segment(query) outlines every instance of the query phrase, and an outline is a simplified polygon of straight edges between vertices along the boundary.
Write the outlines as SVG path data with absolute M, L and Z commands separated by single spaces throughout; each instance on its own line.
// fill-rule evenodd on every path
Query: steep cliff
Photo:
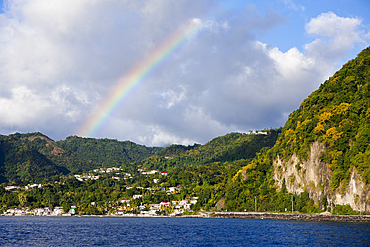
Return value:
M 344 186 L 342 190 L 338 189 L 334 189 L 330 186 L 332 174 L 332 171 L 327 163 L 322 161 L 320 157 L 324 152 L 325 148 L 324 145 L 314 141 L 311 145 L 310 159 L 303 161 L 301 161 L 294 153 L 288 161 L 283 161 L 278 157 L 274 162 L 274 173 L 273 177 L 278 188 L 281 189 L 284 182 L 289 193 L 299 194 L 305 191 L 309 193 L 310 198 L 314 200 L 315 204 L 319 206 L 320 209 L 324 209 L 324 206 L 345 205 L 349 204 L 354 211 L 369 212 L 370 208 L 370 186 L 364 182 L 362 177 L 354 166 L 352 169 L 348 185 Z

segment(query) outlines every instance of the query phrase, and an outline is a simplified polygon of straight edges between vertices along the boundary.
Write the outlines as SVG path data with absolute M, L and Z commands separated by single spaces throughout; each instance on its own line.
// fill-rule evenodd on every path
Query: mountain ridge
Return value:
M 107 167 L 120 166 L 124 167 L 127 171 L 132 172 L 139 167 L 151 168 L 167 170 L 177 167 L 175 163 L 178 158 L 187 155 L 187 162 L 194 163 L 193 165 L 199 165 L 203 162 L 196 162 L 200 159 L 199 152 L 203 152 L 201 156 L 208 156 L 203 163 L 209 163 L 216 161 L 234 160 L 244 156 L 251 158 L 262 147 L 266 145 L 272 146 L 277 137 L 277 132 L 272 130 L 275 134 L 270 137 L 237 133 L 231 133 L 224 136 L 217 137 L 204 145 L 196 144 L 192 146 L 172 145 L 164 148 L 160 147 L 148 147 L 129 141 L 119 141 L 112 139 L 106 139 L 84 138 L 76 136 L 70 136 L 65 139 L 56 142 L 47 136 L 39 132 L 22 134 L 18 133 L 12 134 L 8 136 L 0 136 L 0 183 L 5 182 L 10 182 L 18 184 L 24 184 L 30 182 L 39 182 L 54 178 L 71 173 L 86 172 L 93 169 Z M 145 165 L 145 161 L 150 164 L 153 160 L 163 162 L 166 166 L 150 165 Z M 199 154 L 194 158 L 189 158 L 189 153 L 195 150 Z M 229 141 L 229 146 L 227 150 L 224 148 Z M 252 145 L 247 144 L 253 139 Z

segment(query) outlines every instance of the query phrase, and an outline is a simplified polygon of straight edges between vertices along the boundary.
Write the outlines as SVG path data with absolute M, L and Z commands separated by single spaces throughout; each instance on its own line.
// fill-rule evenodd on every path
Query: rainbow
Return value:
M 165 40 L 166 41 L 152 51 L 139 63 L 135 66 L 115 84 L 110 92 L 102 103 L 98 106 L 98 110 L 91 117 L 87 119 L 78 132 L 78 136 L 92 136 L 102 129 L 109 119 L 117 110 L 123 101 L 139 84 L 143 82 L 144 78 L 154 69 L 167 57 L 188 40 L 188 38 L 195 34 L 201 25 L 200 20 L 195 19 L 185 26 Z

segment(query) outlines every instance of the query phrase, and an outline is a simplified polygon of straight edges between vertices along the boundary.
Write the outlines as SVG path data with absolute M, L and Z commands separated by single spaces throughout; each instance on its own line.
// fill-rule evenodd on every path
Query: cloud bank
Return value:
M 357 42 L 366 45 L 369 35 L 364 32 L 359 18 L 340 17 L 331 12 L 321 14 L 307 21 L 305 28 L 307 35 L 313 40 L 305 45 L 302 53 L 295 46 L 286 52 L 258 41 L 258 33 L 267 32 L 289 20 L 272 10 L 260 15 L 253 6 L 247 6 L 241 11 L 230 10 L 223 12 L 214 1 L 197 1 L 193 3 L 184 0 L 168 1 L 98 1 L 84 0 L 76 1 L 20 0 L 6 2 L 4 13 L 0 14 L 0 129 L 2 134 L 40 131 L 57 140 L 76 134 L 78 130 L 99 107 L 113 86 L 129 71 L 182 26 L 193 20 L 199 21 L 201 26 L 197 33 L 187 40 L 149 73 L 134 91 L 123 100 L 119 107 L 96 136 L 132 141 L 150 146 L 161 146 L 173 143 L 187 144 L 204 143 L 217 136 L 234 131 L 247 132 L 251 129 L 260 129 L 282 126 L 291 112 L 296 109 L 305 98 L 338 69 L 339 63 Z

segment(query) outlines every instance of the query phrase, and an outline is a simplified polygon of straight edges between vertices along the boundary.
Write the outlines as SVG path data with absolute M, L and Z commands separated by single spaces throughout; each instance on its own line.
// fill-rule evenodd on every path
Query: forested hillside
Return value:
M 23 135 L 18 133 L 10 136 L 0 136 L 0 178 L 1 182 L 9 181 L 13 181 L 14 183 L 21 184 L 28 181 L 41 181 L 46 178 L 69 172 L 63 167 L 58 166 L 57 163 L 49 159 L 45 154 L 49 154 L 54 152 L 60 154 L 64 152 L 63 150 L 55 149 L 55 145 L 53 145 L 53 141 L 39 133 Z
M 151 156 L 164 149 L 160 147 L 148 147 L 141 145 L 139 145 L 129 141 L 121 141 L 109 139 L 105 139 L 83 138 L 75 136 L 66 137 L 66 140 L 58 141 L 57 145 L 66 150 L 74 154 L 81 163 L 85 162 L 89 162 L 90 169 L 94 168 L 114 166 L 119 166 L 124 163 L 129 163 L 142 160 Z
M 204 145 L 197 145 L 185 147 L 173 146 L 166 147 L 157 155 L 151 157 L 140 162 L 136 162 L 135 166 L 145 169 L 158 169 L 168 171 L 177 168 L 189 166 L 195 166 L 213 163 L 214 162 L 232 162 L 238 160 L 250 161 L 263 147 L 271 147 L 274 145 L 281 130 L 279 129 L 272 129 L 268 130 L 265 130 L 264 134 L 231 133 L 226 135 L 215 138 Z
M 30 182 L 36 182 L 47 181 L 53 177 L 74 172 L 82 172 L 91 170 L 95 168 L 120 165 L 122 163 L 141 160 L 148 157 L 163 148 L 149 148 L 130 142 L 120 142 L 116 140 L 69 137 L 63 141 L 55 142 L 48 137 L 40 133 L 35 133 L 21 134 L 17 133 L 9 136 L 0 136 L 0 182 L 12 182 L 16 184 L 26 184 Z
M 11 182 L 17 184 L 26 184 L 30 182 L 37 182 L 46 181 L 56 176 L 65 175 L 71 173 L 86 172 L 98 168 L 106 167 L 121 166 L 128 172 L 135 172 L 138 168 L 149 169 L 158 169 L 165 171 L 178 167 L 206 164 L 218 161 L 222 162 L 243 159 L 250 160 L 263 147 L 267 146 L 271 147 L 276 141 L 279 130 L 268 130 L 269 134 L 265 135 L 232 133 L 215 139 L 204 145 L 196 144 L 192 146 L 172 145 L 165 148 L 159 147 L 148 147 L 128 141 L 123 142 L 109 139 L 97 139 L 72 136 L 64 140 L 56 142 L 41 133 L 16 134 L 0 137 L 0 182 Z
M 190 199 L 194 197 L 199 197 L 198 202 L 191 207 L 197 212 L 200 208 L 206 209 L 251 210 L 254 204 L 239 203 L 242 196 L 239 189 L 234 186 L 232 182 L 233 175 L 244 166 L 248 165 L 259 150 L 270 147 L 275 143 L 280 129 L 272 129 L 263 131 L 264 134 L 253 134 L 231 133 L 214 139 L 204 145 L 195 144 L 191 146 L 172 145 L 161 150 L 154 156 L 141 161 L 124 163 L 119 170 L 111 173 L 99 171 L 89 171 L 88 176 L 97 176 L 98 180 L 89 179 L 85 182 L 77 181 L 74 176 L 60 176 L 51 182 L 43 185 L 42 189 L 36 189 L 25 191 L 19 191 L 15 193 L 3 191 L 1 197 L 3 212 L 7 207 L 22 206 L 27 206 L 32 208 L 45 206 L 54 207 L 60 205 L 68 209 L 69 203 L 77 203 L 79 213 L 96 214 L 101 214 L 107 211 L 114 211 L 109 205 L 107 208 L 107 202 L 115 202 L 114 205 L 120 205 L 119 200 L 123 198 L 131 200 L 129 210 L 137 210 L 138 205 L 147 205 L 169 201 Z M 48 151 L 52 153 L 71 152 L 81 153 L 88 149 L 92 154 L 83 153 L 95 159 L 105 160 L 107 148 L 95 148 L 100 145 L 117 144 L 115 140 L 100 140 L 71 137 L 64 142 L 71 141 L 66 145 L 60 145 Z M 259 210 L 270 208 L 277 210 L 283 210 L 284 204 L 282 197 L 290 199 L 286 192 L 277 197 L 274 206 L 258 205 Z M 16 134 L 23 140 L 40 142 L 45 136 L 36 133 L 24 135 Z M 148 171 L 154 168 L 160 171 L 149 175 L 139 172 L 138 168 Z M 304 197 L 301 208 L 304 212 L 308 198 Z M 171 193 L 165 192 L 172 186 L 177 188 L 177 192 Z M 264 176 L 258 176 L 258 181 L 250 180 L 253 185 L 263 180 Z M 143 197 L 134 199 L 133 195 L 140 195 Z M 169 171 L 167 176 L 159 172 Z M 251 195 L 256 195 L 257 191 L 250 191 Z M 170 212 L 168 207 L 162 212 Z M 162 162 L 154 163 L 153 160 Z
M 294 111 L 290 116 L 274 149 L 276 153 L 286 160 L 294 153 L 298 154 L 299 158 L 303 160 L 307 160 L 310 153 L 310 146 L 313 142 L 317 141 L 325 145 L 325 152 L 322 157 L 322 160 L 329 164 L 330 168 L 333 173 L 331 180 L 331 188 L 338 188 L 342 182 L 342 186 L 347 186 L 350 178 L 351 168 L 355 167 L 360 173 L 366 183 L 370 183 L 370 64 L 370 50 L 368 47 L 354 59 L 343 65 L 342 69 L 337 72 L 323 84 L 305 100 L 303 101 L 298 110 Z

